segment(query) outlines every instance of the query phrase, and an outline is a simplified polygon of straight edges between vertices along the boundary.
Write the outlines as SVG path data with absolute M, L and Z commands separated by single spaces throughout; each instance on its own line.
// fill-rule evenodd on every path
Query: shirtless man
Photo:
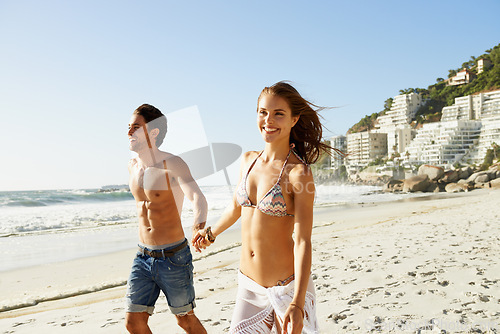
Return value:
M 136 202 L 139 221 L 139 249 L 133 264 L 128 282 L 126 299 L 127 303 L 126 328 L 131 333 L 151 333 L 148 323 L 149 316 L 153 314 L 154 306 L 161 290 L 165 294 L 170 309 L 177 319 L 178 325 L 188 333 L 207 333 L 198 319 L 194 314 L 195 296 L 193 281 L 192 255 L 181 224 L 181 214 L 184 195 L 193 203 L 194 219 L 193 234 L 204 227 L 207 215 L 207 201 L 189 172 L 188 166 L 180 157 L 158 150 L 167 132 L 167 122 L 165 116 L 156 108 L 145 103 L 135 110 L 130 120 L 128 134 L 131 150 L 137 153 L 137 157 L 130 160 L 128 168 L 130 174 L 129 185 Z

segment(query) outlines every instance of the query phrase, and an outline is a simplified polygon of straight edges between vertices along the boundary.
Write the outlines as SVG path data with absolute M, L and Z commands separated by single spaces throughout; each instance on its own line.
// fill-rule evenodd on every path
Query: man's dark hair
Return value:
M 147 124 L 149 131 L 155 128 L 159 128 L 159 133 L 156 139 L 156 146 L 158 147 L 162 144 L 164 139 L 167 132 L 167 120 L 164 114 L 160 110 L 153 106 L 148 104 L 143 104 L 134 111 L 134 115 L 135 114 L 142 116 Z

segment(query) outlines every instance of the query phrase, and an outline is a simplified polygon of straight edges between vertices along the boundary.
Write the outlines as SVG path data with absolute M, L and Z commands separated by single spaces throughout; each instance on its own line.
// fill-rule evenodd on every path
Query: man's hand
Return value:
M 192 244 L 195 249 L 197 252 L 201 252 L 201 250 L 211 245 L 211 243 L 207 240 L 206 235 L 206 233 L 204 229 L 199 229 L 194 235 L 192 240 Z
M 206 222 L 201 222 L 203 223 L 195 223 L 192 228 L 193 230 L 193 236 L 195 232 L 199 230 L 204 229 Z

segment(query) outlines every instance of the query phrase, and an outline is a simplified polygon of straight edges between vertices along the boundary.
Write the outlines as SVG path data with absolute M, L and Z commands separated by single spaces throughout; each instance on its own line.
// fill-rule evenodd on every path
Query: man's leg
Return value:
M 176 317 L 178 325 L 188 333 L 199 334 L 205 334 L 207 333 L 200 321 L 195 315 L 193 310 L 196 306 L 195 301 L 195 292 L 193 282 L 193 272 L 192 257 L 189 246 L 187 246 L 179 251 L 163 260 L 157 260 L 158 270 L 156 281 L 164 293 L 171 311 Z
M 138 253 L 134 260 L 130 275 L 128 280 L 126 298 L 126 310 L 125 327 L 129 332 L 134 334 L 151 333 L 148 324 L 149 317 L 153 313 L 155 303 L 160 293 L 160 289 L 153 280 L 150 270 L 154 259 Z
M 146 312 L 127 312 L 126 315 L 125 325 L 129 333 L 134 334 L 150 334 L 152 333 L 147 323 L 150 315 Z
M 189 334 L 207 334 L 207 332 L 199 320 L 194 313 L 194 311 L 190 310 L 187 314 L 183 315 L 176 315 L 178 325 L 182 328 Z

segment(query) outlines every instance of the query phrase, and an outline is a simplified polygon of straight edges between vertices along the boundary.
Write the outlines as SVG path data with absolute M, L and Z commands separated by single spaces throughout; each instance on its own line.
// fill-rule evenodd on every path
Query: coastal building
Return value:
M 483 93 L 455 98 L 455 102 L 452 106 L 444 107 L 442 110 L 442 116 L 441 121 L 460 120 L 470 120 L 489 119 L 497 117 L 500 117 L 500 91 L 493 91 L 491 92 Z
M 494 144 L 500 144 L 500 90 L 488 92 L 465 97 L 467 99 L 468 105 L 463 108 L 469 107 L 468 115 L 476 119 L 480 120 L 482 125 L 477 144 L 468 153 L 464 160 L 473 163 L 482 163 L 486 154 L 487 150 L 492 148 Z M 461 116 L 467 115 L 467 112 L 463 112 Z M 457 98 L 455 103 L 457 105 Z
M 414 93 L 396 96 L 390 110 L 384 115 L 379 117 L 374 131 L 357 133 L 347 135 L 347 154 L 346 165 L 352 170 L 361 168 L 378 158 L 400 156 L 406 163 L 415 164 L 425 163 L 441 166 L 449 166 L 458 162 L 479 164 L 483 162 L 487 150 L 492 148 L 495 144 L 500 145 L 500 90 L 467 96 L 457 97 L 453 106 L 443 107 L 441 121 L 432 123 L 426 123 L 418 130 L 412 129 L 409 123 L 414 117 L 420 106 L 424 103 L 419 95 Z
M 428 163 L 438 165 L 449 165 L 458 162 L 481 164 L 487 151 L 495 143 L 500 144 L 500 90 L 484 93 L 456 98 L 454 105 L 443 108 L 441 122 L 427 123 L 419 130 L 415 138 L 407 149 L 407 160 L 411 163 Z
M 470 150 L 478 141 L 481 129 L 481 121 L 459 120 L 445 121 L 423 124 L 423 128 L 419 129 L 412 143 L 408 146 L 405 154 L 406 160 L 412 164 L 420 164 L 425 163 L 438 166 L 451 165 L 458 161 L 461 161 Z
M 386 114 L 377 118 L 378 124 L 375 125 L 375 132 L 387 134 L 387 139 L 388 155 L 400 154 L 404 152 L 406 147 L 408 146 L 415 135 L 415 131 L 411 128 L 410 123 L 415 117 L 416 113 L 423 104 L 421 95 L 417 93 L 412 93 L 408 94 L 404 94 L 394 97 L 390 110 L 385 113 Z
M 465 162 L 480 164 L 483 162 L 488 149 L 492 149 L 495 144 L 500 145 L 500 116 L 499 118 L 489 119 L 482 122 L 482 126 L 481 128 L 477 145 L 473 148 L 468 153 L 464 158 Z
M 346 136 L 340 135 L 336 136 L 331 137 L 331 145 L 332 147 L 340 150 L 343 152 L 347 152 L 347 140 Z M 335 152 L 331 152 L 331 165 L 332 169 L 336 170 L 340 168 L 341 166 L 345 164 L 344 157 Z
M 381 158 L 387 155 L 387 133 L 367 132 L 360 132 L 347 135 L 347 151 L 348 155 L 346 159 L 346 164 L 351 168 L 358 168 L 365 167 L 370 162 L 378 158 Z
M 446 80 L 446 84 L 450 86 L 466 84 L 471 82 L 472 81 L 476 78 L 476 76 L 473 72 L 469 71 L 466 67 L 460 71 L 454 76 Z
M 399 95 L 394 97 L 390 110 L 383 115 L 377 118 L 378 123 L 376 126 L 376 128 L 381 130 L 378 132 L 385 132 L 382 130 L 389 129 L 399 126 L 403 126 L 409 124 L 414 118 L 416 113 L 418 109 L 422 104 L 422 98 L 420 94 L 416 93 L 411 93 L 409 94 L 405 94 Z
M 477 73 L 479 74 L 483 72 L 490 67 L 491 67 L 492 64 L 490 60 L 488 59 L 479 59 L 477 62 Z

